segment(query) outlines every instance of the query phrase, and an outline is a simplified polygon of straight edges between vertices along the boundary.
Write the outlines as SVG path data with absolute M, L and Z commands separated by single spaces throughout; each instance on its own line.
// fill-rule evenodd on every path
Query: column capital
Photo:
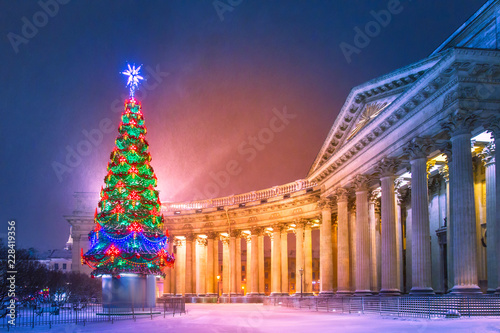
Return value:
M 328 198 L 328 197 L 326 198 L 320 198 L 320 200 L 318 202 L 317 207 L 322 210 L 331 210 L 333 207 L 333 202 L 332 198 Z
M 376 166 L 376 170 L 380 175 L 381 177 L 385 177 L 394 176 L 400 164 L 400 163 L 399 159 L 395 158 L 394 158 L 385 157 L 380 160 Z
M 280 223 L 276 223 L 271 226 L 273 230 L 273 234 L 275 232 L 280 232 L 284 229 L 284 225 Z
M 353 180 L 353 186 L 356 192 L 368 191 L 368 186 L 370 179 L 367 175 L 359 174 L 355 176 Z
M 433 143 L 430 138 L 424 137 L 416 137 L 409 141 L 403 149 L 405 154 L 409 156 L 410 160 L 413 160 L 422 158 L 426 158 L 431 149 L 432 149 Z
M 229 244 L 229 240 L 230 238 L 231 237 L 227 236 L 220 234 L 220 240 L 225 244 Z
M 485 124 L 484 125 L 485 129 L 492 133 L 495 138 L 500 138 L 500 117 L 494 116 L 492 116 L 485 120 Z
M 186 241 L 194 241 L 196 239 L 196 235 L 192 233 L 187 233 L 185 237 L 186 237 Z
M 261 227 L 253 226 L 252 228 L 251 226 L 250 232 L 251 230 L 251 235 L 261 236 L 263 233 L 264 229 Z
M 337 200 L 337 202 L 347 202 L 348 200 L 349 195 L 349 191 L 341 186 L 334 191 L 334 195 L 336 196 Z
M 445 164 L 438 168 L 438 171 L 439 173 L 443 178 L 446 182 L 449 182 L 449 168 L 447 164 Z
M 207 238 L 210 239 L 216 239 L 218 236 L 219 235 L 218 232 L 213 231 L 209 231 L 208 233 L 207 231 Z
M 440 151 L 445 155 L 447 163 L 450 163 L 452 160 L 452 149 L 451 142 L 449 141 L 445 141 L 443 142 L 442 142 L 437 146 Z
M 208 239 L 206 238 L 197 237 L 197 239 L 196 240 L 198 245 L 205 246 L 208 244 Z
M 369 202 L 374 204 L 378 202 L 378 201 L 381 196 L 381 189 L 379 188 L 376 189 L 370 192 L 369 197 Z
M 453 112 L 442 122 L 441 127 L 452 137 L 463 134 L 467 134 L 471 132 L 475 123 L 476 123 L 478 118 L 475 114 L 468 110 L 462 109 L 458 109 Z
M 495 143 L 493 142 L 489 142 L 478 155 L 482 160 L 486 166 L 490 165 L 495 163 Z
M 230 235 L 230 237 L 234 237 L 237 238 L 241 237 L 241 230 L 237 230 L 237 229 L 235 230 L 231 230 Z
M 173 243 L 176 246 L 181 246 L 185 245 L 185 241 L 187 240 L 179 238 L 174 238 Z

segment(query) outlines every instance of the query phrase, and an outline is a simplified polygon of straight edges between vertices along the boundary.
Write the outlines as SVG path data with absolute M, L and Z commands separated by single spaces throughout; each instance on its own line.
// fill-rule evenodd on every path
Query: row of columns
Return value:
M 337 218 L 337 230 L 332 230 L 332 200 L 321 200 L 319 204 L 322 220 L 320 228 L 320 267 L 321 295 L 344 294 L 368 295 L 374 292 L 387 295 L 399 295 L 401 291 L 400 265 L 402 259 L 397 246 L 401 241 L 398 237 L 395 186 L 396 173 L 400 167 L 398 158 L 384 158 L 375 166 L 380 181 L 381 211 L 380 241 L 373 194 L 369 192 L 369 184 L 373 177 L 361 174 L 354 177 L 352 184 L 355 192 L 355 223 L 350 227 L 348 203 L 349 188 L 337 188 L 332 195 L 336 198 Z M 450 292 L 463 294 L 481 292 L 478 283 L 476 237 L 476 222 L 471 144 L 471 129 L 477 118 L 472 114 L 459 110 L 450 116 L 442 125 L 450 137 L 449 144 L 441 150 L 446 154 L 449 172 L 448 244 L 451 250 L 453 286 Z M 433 294 L 431 274 L 431 266 L 427 155 L 434 145 L 426 138 L 415 138 L 407 144 L 404 150 L 410 161 L 411 172 L 411 272 L 412 294 Z M 175 290 L 182 290 L 186 294 L 213 294 L 214 277 L 218 271 L 217 242 L 212 234 L 207 240 L 197 242 L 203 248 L 197 252 L 193 246 L 193 239 L 186 237 L 184 249 L 178 247 L 177 262 L 174 279 L 171 272 L 167 276 L 179 285 Z M 500 214 L 496 214 L 496 207 L 500 207 L 500 195 L 496 180 L 499 171 L 494 162 L 494 149 L 500 130 L 498 119 L 494 119 L 484 126 L 492 132 L 495 140 L 483 157 L 486 163 L 488 245 L 488 262 L 496 262 L 500 251 L 499 222 Z M 288 294 L 288 271 L 287 230 L 282 230 L 280 224 L 272 227 L 271 270 L 271 295 Z M 264 295 L 264 232 L 262 228 L 254 228 L 246 239 L 248 261 L 247 283 L 249 295 Z M 223 238 L 223 289 L 225 294 L 241 294 L 241 248 L 239 244 L 240 234 L 236 231 Z M 295 226 L 296 238 L 296 282 L 303 275 L 305 293 L 312 293 L 312 242 L 310 225 L 301 223 Z M 489 288 L 500 290 L 500 265 L 490 265 L 498 271 L 490 274 L 498 277 Z M 350 246 L 349 236 L 354 226 L 354 247 Z M 212 268 L 204 268 L 205 255 Z M 355 281 L 355 287 L 351 287 L 351 281 Z M 193 285 L 192 276 L 197 280 Z
M 176 263 L 174 268 L 170 268 L 165 270 L 164 295 L 207 296 L 215 296 L 218 292 L 217 288 L 222 287 L 221 293 L 226 296 L 235 296 L 243 294 L 241 287 L 242 275 L 241 266 L 241 239 L 247 242 L 247 257 L 246 274 L 247 296 L 265 295 L 264 272 L 264 238 L 266 234 L 271 238 L 271 295 L 288 295 L 289 291 L 287 235 L 289 231 L 279 224 L 272 226 L 272 232 L 267 232 L 262 228 L 253 228 L 248 236 L 235 229 L 231 234 L 210 232 L 206 235 L 199 235 L 189 234 L 184 237 L 176 237 L 174 242 L 170 242 L 169 247 L 170 254 L 174 252 L 173 246 L 176 245 Z M 297 292 L 301 291 L 299 284 L 302 268 L 303 278 L 303 293 L 312 294 L 312 229 L 310 223 L 304 222 L 298 222 L 295 227 L 296 241 L 296 270 Z M 222 278 L 219 274 L 219 262 L 218 253 L 219 238 L 222 242 Z M 222 279 L 222 286 L 217 285 Z M 330 226 L 330 240 L 332 238 Z

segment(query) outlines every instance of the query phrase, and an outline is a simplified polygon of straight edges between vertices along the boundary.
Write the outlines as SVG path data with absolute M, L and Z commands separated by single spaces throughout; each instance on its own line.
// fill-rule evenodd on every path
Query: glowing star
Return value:
M 134 93 L 138 86 L 141 80 L 145 80 L 144 79 L 140 74 L 140 70 L 142 66 L 135 67 L 135 65 L 134 64 L 131 68 L 130 64 L 127 64 L 128 68 L 128 70 L 120 73 L 128 76 L 127 85 L 129 87 L 130 91 L 130 97 L 134 97 Z

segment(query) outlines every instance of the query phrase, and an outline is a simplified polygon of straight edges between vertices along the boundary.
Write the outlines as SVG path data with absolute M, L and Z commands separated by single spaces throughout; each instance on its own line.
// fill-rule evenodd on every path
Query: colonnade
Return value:
M 223 295 L 234 296 L 243 294 L 241 287 L 241 241 L 246 242 L 247 256 L 246 276 L 247 296 L 265 295 L 266 291 L 264 284 L 264 236 L 271 237 L 271 272 L 270 295 L 290 295 L 287 233 L 295 232 L 296 264 L 295 268 L 296 292 L 300 291 L 299 280 L 303 280 L 302 293 L 312 294 L 312 228 L 319 228 L 320 295 L 346 294 L 365 295 L 399 295 L 403 292 L 402 217 L 402 206 L 397 178 L 405 168 L 409 168 L 410 178 L 406 188 L 410 197 L 408 204 L 411 208 L 406 225 L 406 246 L 412 250 L 407 256 L 406 264 L 411 276 L 411 295 L 433 295 L 432 281 L 428 175 L 430 154 L 443 153 L 447 164 L 441 166 L 440 172 L 446 181 L 447 194 L 446 225 L 450 266 L 450 292 L 460 294 L 479 293 L 477 253 L 477 238 L 471 141 L 473 125 L 477 119 L 475 115 L 458 110 L 442 122 L 442 129 L 450 136 L 447 142 L 436 142 L 427 137 L 415 137 L 405 145 L 401 156 L 384 157 L 377 161 L 371 171 L 353 175 L 346 184 L 322 191 L 317 203 L 317 217 L 230 231 L 180 235 L 175 237 L 176 255 L 176 268 L 166 274 L 164 290 L 166 294 L 199 295 L 215 295 L 221 287 Z M 486 172 L 486 220 L 489 246 L 487 250 L 489 292 L 499 291 L 500 266 L 497 262 L 499 251 L 499 215 L 496 211 L 500 198 L 496 181 L 499 172 L 494 160 L 495 142 L 490 142 L 478 155 L 484 163 Z M 495 119 L 484 126 L 496 140 L 500 135 L 499 120 Z M 219 238 L 222 242 L 222 272 L 219 269 Z M 222 273 L 222 287 L 218 282 Z

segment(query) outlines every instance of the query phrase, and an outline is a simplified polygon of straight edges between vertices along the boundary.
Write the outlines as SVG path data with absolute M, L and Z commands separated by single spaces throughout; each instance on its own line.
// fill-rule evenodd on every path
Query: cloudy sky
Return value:
M 483 4 L 485 0 L 439 1 L 423 0 L 415 1 L 286 1 L 225 0 L 217 1 L 86 1 L 51 0 L 14 2 L 2 0 L 0 14 L 1 39 L 0 66 L 1 153 L 0 234 L 6 233 L 7 219 L 16 219 L 18 225 L 17 238 L 20 246 L 33 246 L 42 249 L 63 247 L 70 229 L 63 216 L 73 212 L 73 192 L 97 192 L 102 185 L 110 152 L 113 148 L 126 91 L 124 76 L 119 74 L 128 62 L 142 64 L 148 80 L 139 93 L 148 129 L 147 135 L 162 201 L 180 201 L 241 193 L 294 181 L 305 177 L 350 89 L 359 84 L 426 57 Z M 346 58 L 341 45 L 355 46 L 356 28 L 362 29 L 373 28 L 369 38 Z M 383 24 L 370 24 L 378 15 Z M 232 174 L 225 178 L 228 167 Z

